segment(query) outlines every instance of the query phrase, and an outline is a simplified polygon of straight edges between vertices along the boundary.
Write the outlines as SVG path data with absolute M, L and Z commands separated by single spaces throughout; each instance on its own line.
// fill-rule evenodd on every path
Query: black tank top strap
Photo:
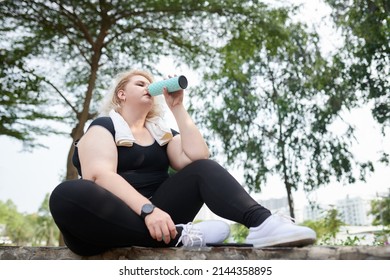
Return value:
M 111 118 L 109 117 L 99 117 L 94 120 L 89 127 L 89 128 L 96 125 L 99 125 L 105 128 L 111 133 L 114 138 L 115 136 L 115 130 L 114 125 Z

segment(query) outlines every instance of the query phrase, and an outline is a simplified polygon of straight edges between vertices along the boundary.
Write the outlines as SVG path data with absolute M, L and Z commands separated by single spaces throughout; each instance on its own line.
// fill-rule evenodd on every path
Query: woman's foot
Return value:
M 289 247 L 302 246 L 309 245 L 314 243 L 316 239 L 316 233 L 311 229 L 307 227 L 297 225 L 292 222 L 292 218 L 279 215 L 273 215 L 268 218 L 260 225 L 256 227 L 252 227 L 249 229 L 249 233 L 246 239 L 246 243 L 253 244 L 254 247 L 261 247 L 284 246 Z
M 220 243 L 224 241 L 230 234 L 230 226 L 225 222 L 218 220 L 208 220 L 210 221 L 205 221 L 194 224 L 192 223 L 175 225 L 178 227 L 182 227 L 183 229 L 180 237 L 176 246 L 181 242 L 185 247 L 203 247 L 210 243 Z

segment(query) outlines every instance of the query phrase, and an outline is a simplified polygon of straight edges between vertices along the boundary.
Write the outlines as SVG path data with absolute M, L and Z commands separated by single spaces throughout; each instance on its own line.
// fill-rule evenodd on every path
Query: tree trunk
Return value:
M 72 130 L 71 134 L 72 142 L 70 146 L 67 158 L 67 165 L 66 176 L 65 180 L 73 180 L 78 178 L 78 174 L 77 170 L 73 165 L 72 159 L 75 148 L 75 142 L 81 138 L 84 133 L 85 124 L 90 118 L 90 106 L 94 89 L 95 87 L 97 77 L 97 73 L 99 66 L 99 62 L 101 54 L 101 48 L 92 55 L 91 74 L 88 83 L 88 87 L 86 93 L 82 110 L 77 116 L 78 121 L 76 125 Z M 65 245 L 62 234 L 60 232 L 59 242 L 59 246 L 63 246 Z
M 78 177 L 77 171 L 72 162 L 72 158 L 75 148 L 74 143 L 81 138 L 84 133 L 85 124 L 89 119 L 91 115 L 90 112 L 90 106 L 93 94 L 93 91 L 95 87 L 99 65 L 101 50 L 94 52 L 92 57 L 91 70 L 91 74 L 88 83 L 88 87 L 86 93 L 82 110 L 80 114 L 78 114 L 77 119 L 78 121 L 76 125 L 73 129 L 71 134 L 72 142 L 68 154 L 67 161 L 67 165 L 66 180 L 70 180 L 75 179 Z
M 289 179 L 288 172 L 287 161 L 285 151 L 285 143 L 283 140 L 282 125 L 280 120 L 279 126 L 279 132 L 280 136 L 279 141 L 279 145 L 281 149 L 282 158 L 281 160 L 283 176 L 284 184 L 286 188 L 287 194 L 288 203 L 289 207 L 290 215 L 293 218 L 295 218 L 294 209 L 294 205 L 292 193 L 292 187 Z M 279 118 L 280 119 L 280 115 Z
M 288 173 L 287 160 L 285 150 L 286 143 L 283 139 L 283 123 L 280 109 L 278 106 L 279 131 L 279 135 L 278 146 L 280 147 L 281 151 L 281 156 L 282 156 L 281 160 L 284 184 L 286 188 L 287 194 L 288 203 L 289 207 L 290 215 L 293 218 L 295 218 L 294 209 L 294 205 L 292 193 L 292 187 Z
M 77 169 L 73 166 L 72 159 L 73 154 L 74 152 L 74 148 L 75 148 L 74 144 L 77 139 L 77 137 L 72 137 L 72 142 L 70 148 L 68 152 L 67 160 L 66 179 L 66 180 L 70 180 L 77 179 L 78 177 Z
M 289 178 L 287 172 L 286 157 L 285 159 L 284 144 L 282 147 L 283 150 L 282 155 L 282 163 L 283 169 L 284 183 L 286 188 L 287 194 L 288 203 L 289 207 L 290 215 L 292 218 L 295 218 L 294 207 L 294 205 L 292 193 L 292 187 L 290 181 L 289 183 Z
M 291 188 L 290 184 L 287 182 L 285 182 L 287 193 L 288 203 L 289 207 L 290 215 L 292 218 L 295 218 L 294 207 L 294 203 L 292 195 Z

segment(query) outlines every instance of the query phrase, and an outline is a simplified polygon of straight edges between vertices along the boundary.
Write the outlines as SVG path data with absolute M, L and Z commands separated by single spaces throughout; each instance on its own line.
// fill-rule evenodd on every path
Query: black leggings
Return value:
M 88 180 L 79 179 L 64 182 L 55 188 L 50 197 L 50 208 L 52 215 L 64 238 L 66 245 L 74 252 L 80 255 L 93 255 L 101 253 L 111 248 L 132 246 L 159 247 L 175 246 L 179 235 L 168 244 L 154 240 L 151 236 L 143 220 L 120 199 L 105 189 Z M 271 215 L 270 211 L 258 204 L 224 168 L 212 160 L 199 160 L 190 164 L 165 181 L 158 189 L 150 200 L 155 205 L 169 214 L 175 224 L 185 224 L 192 221 L 204 203 L 216 214 L 222 217 L 242 224 L 248 227 L 258 226 Z M 182 228 L 178 227 L 179 233 Z

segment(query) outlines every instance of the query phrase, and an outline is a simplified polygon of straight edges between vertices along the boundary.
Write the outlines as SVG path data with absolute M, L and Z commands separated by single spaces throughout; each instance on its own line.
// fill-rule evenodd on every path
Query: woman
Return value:
M 171 93 L 164 89 L 164 99 L 176 120 L 179 132 L 166 128 L 160 117 L 156 97 L 152 97 L 148 92 L 148 85 L 154 80 L 150 74 L 143 71 L 134 70 L 119 75 L 105 110 L 109 116 L 96 118 L 76 145 L 73 161 L 82 179 L 63 182 L 53 191 L 50 200 L 50 208 L 54 219 L 62 233 L 66 244 L 73 252 L 82 255 L 94 255 L 116 247 L 139 246 L 151 247 L 186 246 L 204 246 L 208 243 L 220 243 L 229 236 L 229 226 L 221 221 L 207 221 L 195 224 L 190 224 L 204 203 L 216 214 L 227 219 L 243 224 L 250 229 L 247 242 L 257 247 L 288 245 L 305 245 L 313 243 L 316 237 L 314 231 L 305 227 L 301 227 L 274 215 L 251 198 L 238 182 L 222 167 L 209 159 L 209 150 L 201 134 L 183 105 L 184 90 Z M 169 165 L 178 172 L 173 175 L 168 175 Z

